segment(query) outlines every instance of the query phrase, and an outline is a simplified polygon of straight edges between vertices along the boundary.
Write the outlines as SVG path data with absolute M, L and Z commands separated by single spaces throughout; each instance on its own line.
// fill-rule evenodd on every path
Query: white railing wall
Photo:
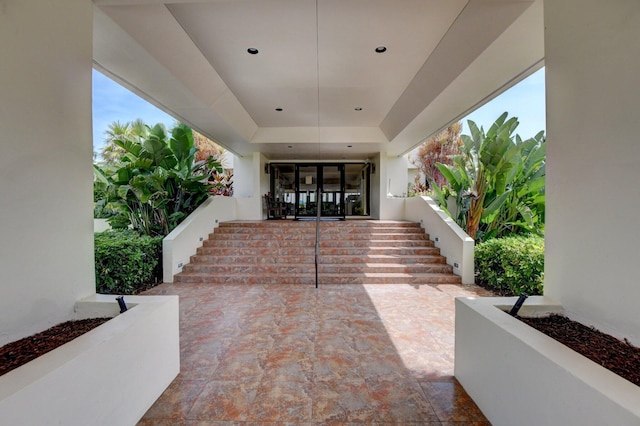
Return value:
M 163 282 L 172 283 L 174 275 L 178 274 L 186 264 L 190 262 L 190 257 L 196 253 L 197 248 L 201 246 L 211 232 L 222 222 L 236 220 L 237 216 L 236 199 L 232 197 L 215 196 L 217 197 L 210 197 L 169 234 L 163 239 Z
M 423 197 L 413 197 L 405 199 L 405 219 L 419 223 L 428 232 L 436 247 L 440 248 L 441 254 L 447 258 L 447 263 L 454 267 L 454 273 L 461 276 L 463 284 L 474 284 L 474 240 L 465 233 L 437 204 L 431 197 Z

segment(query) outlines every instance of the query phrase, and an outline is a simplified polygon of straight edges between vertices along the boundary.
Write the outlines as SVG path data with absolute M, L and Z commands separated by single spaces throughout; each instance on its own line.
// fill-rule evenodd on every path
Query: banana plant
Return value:
M 461 135 L 463 144 L 460 155 L 454 157 L 451 166 L 440 163 L 436 165 L 449 184 L 442 190 L 435 191 L 440 201 L 448 194 L 455 195 L 457 209 L 455 214 L 448 213 L 473 238 L 485 239 L 520 231 L 537 232 L 544 228 L 544 167 L 545 149 L 543 132 L 524 142 L 514 132 L 518 125 L 517 117 L 508 118 L 508 113 L 504 112 L 486 132 L 472 121 L 468 121 L 470 135 Z
M 212 170 L 222 173 L 222 167 L 219 161 L 213 157 L 200 161 L 195 161 L 196 148 L 194 144 L 192 130 L 183 124 L 178 124 L 171 131 L 169 135 L 163 125 L 158 124 L 146 131 L 144 139 L 136 140 L 129 138 L 114 139 L 113 143 L 125 152 L 116 164 L 101 167 L 94 164 L 96 192 L 104 194 L 107 206 L 120 214 L 109 219 L 112 227 L 123 227 L 130 226 L 146 235 L 166 235 L 178 225 L 180 221 L 199 206 L 207 197 L 212 186 L 207 181 Z

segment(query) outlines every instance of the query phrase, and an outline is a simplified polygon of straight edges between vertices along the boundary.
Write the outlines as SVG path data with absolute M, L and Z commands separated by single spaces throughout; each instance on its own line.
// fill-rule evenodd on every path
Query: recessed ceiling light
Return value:
M 387 47 L 385 46 L 379 46 L 375 48 L 375 52 L 378 53 L 383 53 L 387 51 Z
M 354 110 L 357 111 L 361 111 L 364 109 L 361 107 L 355 107 Z
M 281 112 L 283 111 L 283 108 L 275 108 L 276 111 Z
M 259 53 L 259 50 L 256 48 L 248 48 L 247 51 L 249 54 L 255 55 Z

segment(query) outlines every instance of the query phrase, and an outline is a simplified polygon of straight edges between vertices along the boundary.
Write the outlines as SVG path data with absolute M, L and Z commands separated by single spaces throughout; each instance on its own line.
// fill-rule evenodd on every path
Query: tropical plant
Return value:
M 222 163 L 225 157 L 226 150 L 222 147 L 210 139 L 196 131 L 193 131 L 194 144 L 197 148 L 196 157 L 196 161 L 202 161 L 207 159 L 210 157 L 214 157 Z M 223 168 L 228 168 L 228 166 L 223 163 Z
M 543 131 L 524 142 L 519 135 L 513 135 L 519 123 L 516 117 L 508 118 L 508 113 L 504 112 L 486 132 L 472 121 L 467 121 L 472 135 L 461 135 L 462 145 L 461 154 L 452 157 L 452 164 L 437 163 L 436 166 L 448 182 L 442 189 L 437 187 L 433 188 L 440 205 L 472 238 L 482 240 L 518 233 L 532 233 L 544 234 L 544 200 L 546 144 Z M 447 200 L 450 196 L 455 198 L 456 211 L 452 212 L 447 210 Z
M 233 196 L 233 172 L 230 170 L 226 170 L 222 173 L 212 172 L 209 182 L 213 186 L 210 192 L 211 195 L 224 196 Z
M 213 157 L 200 161 L 195 160 L 196 150 L 191 129 L 183 124 L 178 124 L 171 130 L 170 137 L 162 124 L 155 124 L 141 140 L 134 140 L 130 138 L 115 138 L 112 142 L 126 152 L 116 164 L 104 166 L 94 165 L 96 192 L 105 194 L 106 206 L 119 213 L 108 220 L 113 228 L 131 227 L 144 235 L 166 235 L 179 224 L 181 220 L 198 207 L 208 196 L 212 186 L 208 181 L 212 169 L 222 174 L 222 167 L 219 161 Z
M 149 135 L 149 128 L 141 119 L 137 119 L 131 122 L 121 123 L 118 121 L 111 123 L 106 131 L 105 143 L 100 152 L 104 164 L 114 164 L 120 161 L 127 152 L 114 141 L 116 140 L 128 140 L 135 142 L 144 140 Z
M 420 173 L 416 178 L 413 188 L 409 188 L 409 192 L 422 193 L 434 186 L 441 188 L 445 184 L 446 180 L 435 164 L 437 163 L 448 164 L 452 164 L 452 157 L 460 153 L 462 142 L 460 136 L 462 129 L 462 122 L 455 122 L 434 136 L 418 147 L 414 154 L 409 157 L 411 163 L 417 167 Z

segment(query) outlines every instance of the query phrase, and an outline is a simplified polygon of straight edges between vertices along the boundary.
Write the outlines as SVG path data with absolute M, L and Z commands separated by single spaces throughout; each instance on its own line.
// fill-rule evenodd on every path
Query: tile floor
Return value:
M 176 294 L 180 295 L 181 373 L 138 424 L 153 425 L 281 424 L 406 423 L 444 425 L 485 425 L 490 424 L 453 376 L 454 348 L 454 296 L 490 295 L 479 287 L 447 284 L 432 285 L 321 285 L 317 290 L 312 286 L 272 285 L 247 285 L 163 284 L 151 290 L 147 294 Z

